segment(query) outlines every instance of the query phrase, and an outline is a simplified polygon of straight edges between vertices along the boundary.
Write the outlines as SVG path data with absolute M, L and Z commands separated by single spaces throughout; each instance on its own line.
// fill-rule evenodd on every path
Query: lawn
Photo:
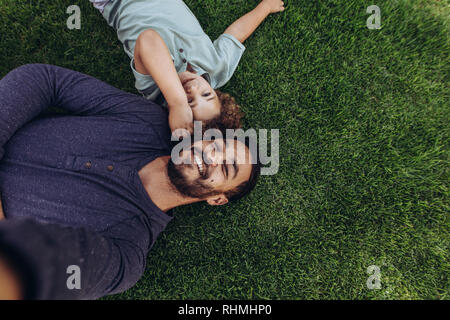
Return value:
M 106 299 L 449 299 L 449 125 L 449 34 L 450 0 L 400 0 L 286 0 L 286 11 L 268 18 L 245 43 L 246 51 L 232 79 L 222 90 L 235 96 L 245 113 L 245 128 L 280 129 L 279 151 L 280 166 L 278 174 L 261 178 L 254 192 L 244 200 L 218 208 L 197 204 L 175 209 L 175 217 L 149 254 L 146 273 L 133 289 Z M 16 66 L 37 62 L 59 65 L 89 74 L 126 91 L 135 92 L 129 61 L 114 32 L 87 0 L 0 0 L 0 78 Z M 259 1 L 227 0 L 185 0 L 213 40 L 233 21 L 254 7 Z M 81 8 L 81 30 L 68 30 L 66 8 L 74 3 Z M 381 8 L 381 29 L 368 30 L 366 8 L 374 3 Z M 379 266 L 381 289 L 369 289 L 367 267 Z

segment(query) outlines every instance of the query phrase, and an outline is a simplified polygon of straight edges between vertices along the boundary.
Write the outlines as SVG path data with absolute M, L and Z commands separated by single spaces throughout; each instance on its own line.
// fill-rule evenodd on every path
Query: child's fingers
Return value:
M 273 6 L 272 13 L 281 12 L 285 10 L 284 2 L 283 1 L 279 1 L 279 3 L 277 0 L 276 4 L 274 1 Z

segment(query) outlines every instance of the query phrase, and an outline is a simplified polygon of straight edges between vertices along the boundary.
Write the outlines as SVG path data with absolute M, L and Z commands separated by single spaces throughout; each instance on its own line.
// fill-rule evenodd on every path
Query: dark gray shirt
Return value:
M 27 270 L 33 274 L 34 298 L 94 298 L 128 289 L 138 280 L 145 270 L 146 254 L 172 217 L 158 208 L 149 197 L 138 175 L 140 169 L 155 158 L 170 154 L 171 144 L 166 111 L 161 107 L 139 96 L 121 91 L 90 76 L 55 66 L 35 64 L 23 66 L 12 71 L 0 81 L 0 192 L 6 219 L 0 223 L 0 244 L 13 250 L 27 265 Z M 66 284 L 68 265 L 81 266 L 83 290 L 68 290 Z M 51 105 L 68 110 L 70 115 L 39 115 Z

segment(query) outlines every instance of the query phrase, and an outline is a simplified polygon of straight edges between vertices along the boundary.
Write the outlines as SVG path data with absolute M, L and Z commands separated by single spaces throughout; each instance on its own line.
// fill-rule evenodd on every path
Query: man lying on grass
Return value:
M 270 14 L 284 11 L 284 2 L 280 0 L 263 0 L 252 10 L 234 22 L 213 42 L 203 30 L 195 16 L 182 0 L 90 0 L 101 11 L 103 16 L 116 31 L 126 53 L 131 60 L 130 65 L 135 78 L 136 89 L 149 99 L 166 102 L 169 110 L 169 123 L 172 131 L 182 128 L 192 132 L 193 120 L 212 122 L 224 128 L 233 128 L 239 120 L 235 118 L 239 113 L 234 110 L 239 108 L 231 96 L 214 90 L 226 84 L 232 76 L 245 49 L 243 43 Z
M 0 223 L 0 298 L 59 299 L 93 299 L 123 291 L 133 286 L 145 271 L 146 256 L 156 239 L 173 217 L 170 210 L 175 207 L 204 200 L 211 205 L 222 205 L 239 198 L 252 191 L 259 173 L 258 157 L 241 142 L 235 139 L 197 140 L 177 155 L 185 164 L 175 164 L 171 156 L 171 136 L 166 109 L 142 97 L 119 90 L 87 75 L 55 66 L 34 64 L 20 67 L 7 74 L 0 82 L 0 192 L 5 218 Z M 73 265 L 81 270 L 81 288 L 71 290 L 67 285 L 67 269 Z M 51 106 L 63 108 L 72 114 L 37 116 Z

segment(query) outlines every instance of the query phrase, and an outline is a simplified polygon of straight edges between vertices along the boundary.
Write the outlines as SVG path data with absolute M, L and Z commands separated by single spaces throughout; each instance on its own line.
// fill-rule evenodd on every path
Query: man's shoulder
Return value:
M 131 119 L 131 118 L 143 125 L 153 127 L 156 129 L 158 128 L 159 131 L 164 130 L 169 130 L 168 118 L 168 114 L 167 109 L 153 102 L 149 101 L 141 104 L 137 104 L 130 106 L 130 110 L 127 115 L 127 118 Z

